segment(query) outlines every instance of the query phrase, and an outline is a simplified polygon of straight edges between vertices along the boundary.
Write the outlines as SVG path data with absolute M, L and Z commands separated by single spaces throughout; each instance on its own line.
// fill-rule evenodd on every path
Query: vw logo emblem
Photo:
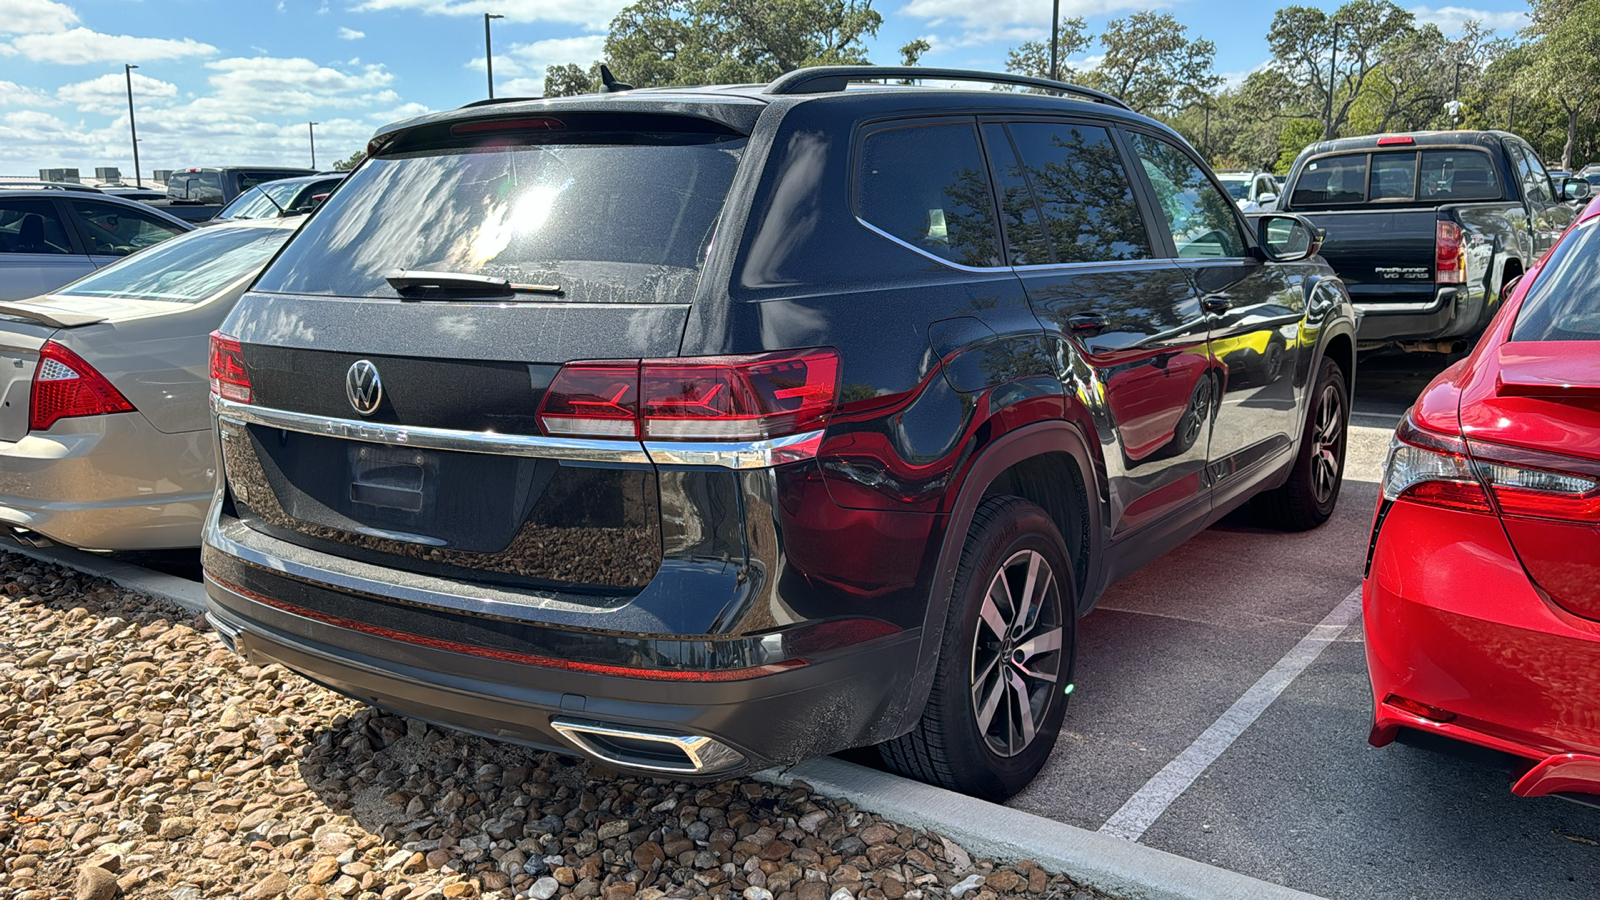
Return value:
M 383 395 L 382 382 L 376 366 L 368 360 L 362 359 L 352 364 L 347 372 L 346 381 L 346 395 L 352 407 L 359 413 L 365 416 L 374 413 L 380 405 Z

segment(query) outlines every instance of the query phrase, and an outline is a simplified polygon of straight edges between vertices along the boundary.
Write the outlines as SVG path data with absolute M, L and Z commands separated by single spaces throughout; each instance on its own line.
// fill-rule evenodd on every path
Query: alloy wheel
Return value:
M 1312 435 L 1314 443 L 1311 462 L 1312 487 L 1318 504 L 1326 504 L 1334 494 L 1338 485 L 1342 467 L 1344 419 L 1340 393 L 1335 385 L 1329 384 L 1324 387 L 1317 408 L 1317 416 Z
M 1021 550 L 1009 557 L 991 579 L 982 604 L 972 654 L 969 695 L 977 727 L 989 749 L 1000 757 L 1016 756 L 1033 743 L 1038 725 L 1043 721 L 1051 703 L 1057 702 L 1063 662 L 1064 614 L 1060 586 L 1048 561 L 1035 550 Z

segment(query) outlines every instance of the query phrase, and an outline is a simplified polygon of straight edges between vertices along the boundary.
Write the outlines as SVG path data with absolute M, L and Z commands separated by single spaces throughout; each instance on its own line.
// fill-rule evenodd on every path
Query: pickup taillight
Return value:
M 1436 224 L 1436 284 L 1463 284 L 1465 280 L 1462 233 L 1461 227 L 1457 223 L 1440 219 Z

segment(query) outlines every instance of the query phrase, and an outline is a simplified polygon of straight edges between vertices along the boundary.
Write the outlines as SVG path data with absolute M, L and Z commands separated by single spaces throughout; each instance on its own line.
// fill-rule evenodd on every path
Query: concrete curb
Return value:
M 1075 881 L 1128 900 L 1317 900 L 1312 895 L 1144 846 L 831 758 L 808 761 L 786 770 L 772 769 L 755 774 L 757 780 L 784 785 L 800 779 L 825 796 L 847 799 L 856 806 L 903 825 L 930 830 L 957 843 L 974 855 L 1002 861 L 1033 860 L 1049 871 L 1068 875 Z
M 0 549 L 44 562 L 59 564 L 87 574 L 105 578 L 125 588 L 142 592 L 171 602 L 193 614 L 202 614 L 205 608 L 205 591 L 202 584 L 91 553 L 58 546 L 39 548 L 23 546 L 7 546 Z

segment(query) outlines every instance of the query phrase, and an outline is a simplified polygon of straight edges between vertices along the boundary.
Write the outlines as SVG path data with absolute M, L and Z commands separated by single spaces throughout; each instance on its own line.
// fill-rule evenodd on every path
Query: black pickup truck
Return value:
M 147 201 L 150 205 L 190 222 L 203 222 L 211 219 L 240 194 L 258 184 L 286 178 L 318 174 L 313 169 L 255 166 L 244 167 L 190 168 L 173 171 L 166 183 L 166 197 L 161 200 Z
M 1530 146 L 1516 135 L 1500 131 L 1454 131 L 1373 135 L 1320 142 L 1304 149 L 1291 168 L 1279 210 L 1302 215 L 1327 233 L 1321 253 L 1346 284 L 1362 316 L 1359 337 L 1363 349 L 1397 343 L 1413 350 L 1455 351 L 1468 344 L 1486 326 L 1511 282 L 1537 260 L 1567 228 L 1575 212 L 1566 202 L 1588 196 L 1589 185 L 1576 178 L 1553 181 Z

